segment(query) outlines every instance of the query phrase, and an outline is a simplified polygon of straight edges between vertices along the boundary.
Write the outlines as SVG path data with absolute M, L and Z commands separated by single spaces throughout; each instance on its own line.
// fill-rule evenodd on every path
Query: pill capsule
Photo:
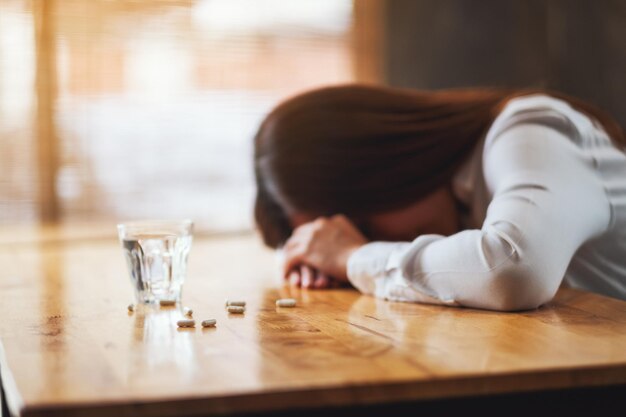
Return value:
M 279 307 L 295 307 L 296 305 L 296 300 L 294 299 L 280 299 L 276 300 L 276 306 Z
M 161 306 L 172 306 L 176 304 L 176 302 L 175 300 L 167 299 L 163 299 L 159 301 L 159 302 Z
M 245 307 L 241 306 L 231 306 L 233 305 L 227 307 L 227 309 L 228 313 L 237 314 L 243 314 L 245 311 Z
M 229 300 L 227 299 L 225 304 L 227 308 L 229 306 L 234 306 L 245 307 L 246 305 L 246 301 L 242 300 Z
M 191 327 L 195 327 L 195 320 L 189 319 L 185 319 L 177 321 L 177 326 L 180 327 L 190 328 Z
M 134 304 L 129 304 L 127 308 L 128 310 L 128 312 L 134 312 L 135 306 L 134 308 Z
M 193 310 L 191 308 L 185 307 L 183 311 L 184 311 L 184 315 L 189 318 L 191 318 L 193 315 Z
M 214 327 L 216 326 L 216 319 L 209 319 L 201 321 L 201 324 L 203 328 Z

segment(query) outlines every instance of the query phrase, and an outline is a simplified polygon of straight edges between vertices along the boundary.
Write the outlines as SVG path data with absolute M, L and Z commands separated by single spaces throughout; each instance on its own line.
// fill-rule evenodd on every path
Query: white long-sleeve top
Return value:
M 357 250 L 348 260 L 348 278 L 360 292 L 391 300 L 443 304 L 500 310 L 517 310 L 535 308 L 551 299 L 563 281 L 572 286 L 626 300 L 626 155 L 615 147 L 599 124 L 561 100 L 546 95 L 536 94 L 510 100 L 452 181 L 454 196 L 470 209 L 462 231 L 451 236 L 421 235 L 412 242 L 372 242 Z

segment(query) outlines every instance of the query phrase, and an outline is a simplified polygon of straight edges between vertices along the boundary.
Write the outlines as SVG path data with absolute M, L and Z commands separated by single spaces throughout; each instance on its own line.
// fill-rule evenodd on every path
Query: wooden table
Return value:
M 572 290 L 562 290 L 554 301 L 539 310 L 520 313 L 505 313 L 386 302 L 347 289 L 318 291 L 292 290 L 278 285 L 274 254 L 262 248 L 255 235 L 194 241 L 183 302 L 194 309 L 196 319 L 217 318 L 217 329 L 177 329 L 175 323 L 181 313 L 175 308 L 145 308 L 129 314 L 126 307 L 133 298 L 119 244 L 113 239 L 24 241 L 15 245 L 0 241 L 0 369 L 6 402 L 12 413 L 24 416 L 132 416 L 228 414 L 380 404 L 542 390 L 618 385 L 626 383 L 626 302 Z M 246 315 L 229 317 L 223 307 L 227 297 L 244 298 L 249 302 Z M 288 295 L 298 299 L 297 309 L 276 309 L 274 300 Z

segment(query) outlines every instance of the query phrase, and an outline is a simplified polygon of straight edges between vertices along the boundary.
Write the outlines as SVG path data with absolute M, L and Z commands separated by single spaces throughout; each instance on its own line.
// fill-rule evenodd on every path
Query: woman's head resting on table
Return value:
M 484 89 L 447 90 L 430 92 L 357 85 L 346 85 L 317 89 L 291 98 L 277 106 L 263 121 L 255 138 L 254 165 L 257 189 L 255 205 L 255 219 L 266 244 L 275 248 L 282 246 L 296 227 L 322 217 L 343 214 L 370 240 L 409 241 L 424 233 L 453 234 L 459 229 L 457 204 L 450 189 L 451 179 L 508 100 L 516 96 L 539 92 L 535 91 Z M 601 121 L 614 139 L 623 143 L 619 130 L 606 115 L 583 102 L 567 97 L 570 103 Z

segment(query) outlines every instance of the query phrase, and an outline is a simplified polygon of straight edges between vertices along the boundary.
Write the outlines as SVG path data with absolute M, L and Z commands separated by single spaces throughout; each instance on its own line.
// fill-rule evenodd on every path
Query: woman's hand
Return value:
M 298 279 L 301 286 L 306 287 L 325 288 L 335 280 L 342 282 L 347 282 L 347 263 L 350 255 L 368 241 L 350 220 L 342 215 L 336 215 L 329 218 L 319 218 L 296 228 L 284 246 L 285 261 L 283 274 L 292 284 L 297 285 Z
M 290 285 L 296 287 L 321 289 L 330 288 L 336 288 L 340 286 L 340 282 L 313 268 L 303 264 L 291 269 L 286 278 Z

